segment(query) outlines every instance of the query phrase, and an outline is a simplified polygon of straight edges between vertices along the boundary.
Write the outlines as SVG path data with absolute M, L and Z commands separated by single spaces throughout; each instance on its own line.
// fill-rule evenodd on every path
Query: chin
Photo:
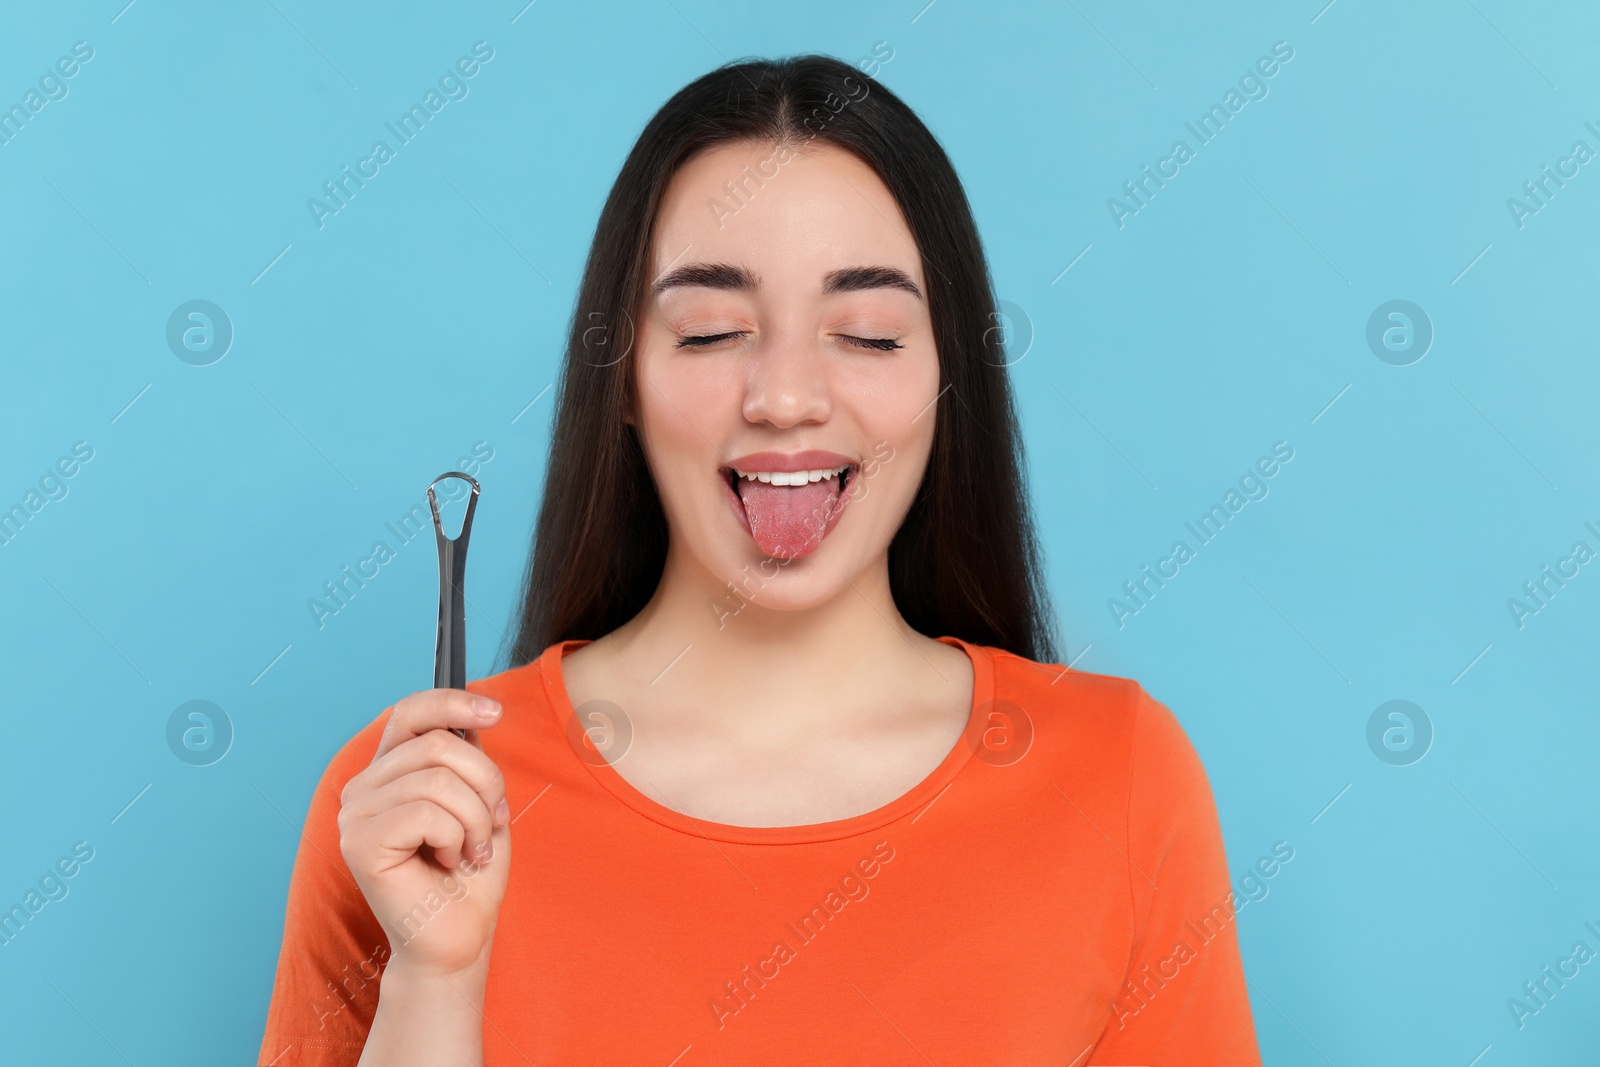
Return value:
M 725 586 L 722 609 L 736 613 L 773 611 L 778 612 L 799 612 L 820 608 L 841 595 L 850 593 L 850 585 L 834 567 L 807 560 L 797 560 L 778 566 L 783 561 L 765 557 L 730 579 L 731 590 Z M 800 566 L 810 563 L 802 572 Z
M 843 594 L 853 595 L 850 583 L 857 569 L 848 564 L 859 561 L 859 552 L 852 550 L 851 535 L 860 532 L 847 530 L 829 536 L 824 545 L 800 558 L 769 557 L 744 533 L 736 539 L 718 535 L 707 569 L 717 581 L 720 589 L 713 599 L 715 613 L 725 626 L 739 614 L 756 611 L 805 611 L 821 607 Z

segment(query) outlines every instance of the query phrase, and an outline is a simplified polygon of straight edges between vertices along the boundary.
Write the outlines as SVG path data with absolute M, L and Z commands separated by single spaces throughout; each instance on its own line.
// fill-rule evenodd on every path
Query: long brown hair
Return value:
M 653 224 L 665 188 L 677 168 L 698 151 L 727 142 L 794 145 L 820 141 L 848 150 L 874 170 L 898 203 L 922 257 L 941 376 L 931 454 L 919 490 L 887 553 L 892 596 L 905 621 L 927 637 L 946 635 L 1007 650 L 1040 662 L 1055 662 L 1052 620 L 1024 485 L 1021 438 L 1006 368 L 1004 337 L 985 257 L 965 193 L 947 155 L 920 119 L 887 88 L 835 57 L 806 55 L 726 64 L 682 88 L 652 117 L 628 155 L 602 209 L 581 284 L 557 390 L 550 458 L 508 666 L 523 666 L 557 640 L 602 637 L 635 616 L 653 595 L 663 571 L 668 540 L 666 520 L 633 425 L 622 420 L 634 384 L 627 357 L 635 313 L 646 284 Z

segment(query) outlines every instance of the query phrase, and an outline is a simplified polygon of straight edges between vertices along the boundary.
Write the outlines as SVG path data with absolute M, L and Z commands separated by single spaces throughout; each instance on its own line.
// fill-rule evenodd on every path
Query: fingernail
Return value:
M 496 826 L 504 825 L 507 821 L 509 817 L 509 806 L 507 798 L 501 798 L 494 812 L 494 821 Z
M 500 709 L 499 703 L 489 698 L 481 696 L 474 696 L 472 704 L 474 713 L 480 718 L 485 720 L 493 718 L 497 715 Z

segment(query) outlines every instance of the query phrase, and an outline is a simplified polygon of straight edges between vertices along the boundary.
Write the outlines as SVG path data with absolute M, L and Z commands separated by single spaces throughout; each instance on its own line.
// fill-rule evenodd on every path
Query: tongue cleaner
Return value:
M 465 473 L 453 471 L 441 475 L 428 485 L 427 494 L 438 544 L 440 579 L 434 674 L 434 688 L 464 689 L 466 680 L 464 603 L 463 584 L 470 529 L 480 489 L 475 479 Z M 471 490 L 460 532 L 453 541 L 445 536 L 434 486 L 448 478 L 458 478 L 470 484 Z M 452 728 L 451 732 L 462 738 L 466 737 L 466 730 Z

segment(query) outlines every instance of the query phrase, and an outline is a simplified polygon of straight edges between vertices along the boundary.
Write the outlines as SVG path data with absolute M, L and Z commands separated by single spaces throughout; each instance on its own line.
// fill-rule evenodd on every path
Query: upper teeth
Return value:
M 776 485 L 801 485 L 836 476 L 848 468 L 848 463 L 834 468 L 804 471 L 786 472 L 746 472 L 734 469 L 737 476 L 749 480 L 755 480 Z

